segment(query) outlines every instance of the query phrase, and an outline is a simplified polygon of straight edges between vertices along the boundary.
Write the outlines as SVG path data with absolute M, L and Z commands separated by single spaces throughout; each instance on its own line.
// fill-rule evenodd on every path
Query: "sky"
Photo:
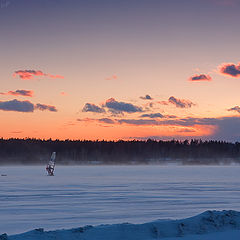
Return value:
M 239 52 L 240 33 L 239 29 L 240 15 L 240 0 L 102 0 L 0 0 L 0 119 L 0 138 L 22 138 L 100 140 L 142 140 L 150 138 L 158 140 L 189 139 L 240 141 L 240 101 L 239 97 L 240 81 L 240 59 Z

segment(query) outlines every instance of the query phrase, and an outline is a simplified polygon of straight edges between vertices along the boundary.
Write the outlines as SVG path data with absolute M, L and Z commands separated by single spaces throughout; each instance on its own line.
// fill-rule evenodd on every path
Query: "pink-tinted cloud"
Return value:
M 189 78 L 189 81 L 195 82 L 198 81 L 211 81 L 212 79 L 210 75 L 202 74 L 197 74 Z
M 59 95 L 66 96 L 67 96 L 67 93 L 63 91 L 59 93 L 61 94 Z
M 15 91 L 9 91 L 5 93 L 0 93 L 2 95 L 7 95 L 20 96 L 29 97 L 33 97 L 34 92 L 31 90 L 17 90 Z
M 162 105 L 169 105 L 169 102 L 167 101 L 160 101 L 156 102 Z
M 225 63 L 220 66 L 219 67 L 219 72 L 222 74 L 229 75 L 227 76 L 236 77 L 234 78 L 240 77 L 240 63 L 236 64 L 232 63 Z
M 64 77 L 60 75 L 54 75 L 46 73 L 41 72 L 43 71 L 37 70 L 38 71 L 34 70 L 19 70 L 14 72 L 13 77 L 17 77 L 18 76 L 23 80 L 32 80 L 36 77 L 47 77 L 53 79 L 63 79 Z
M 104 79 L 106 80 L 117 80 L 118 79 L 117 75 L 113 75 L 111 76 Z

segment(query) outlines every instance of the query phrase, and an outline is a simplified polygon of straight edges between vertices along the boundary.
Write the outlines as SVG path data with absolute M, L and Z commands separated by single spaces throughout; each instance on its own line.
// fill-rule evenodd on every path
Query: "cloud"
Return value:
M 19 70 L 14 72 L 13 77 L 17 77 L 18 76 L 23 80 L 32 80 L 37 76 L 44 77 L 48 77 L 54 79 L 60 78 L 63 79 L 64 77 L 60 75 L 54 75 L 46 73 L 41 72 L 43 71 L 37 70 L 38 71 L 34 70 Z
M 194 133 L 194 135 L 187 135 L 189 139 L 197 136 L 202 139 L 232 141 L 240 141 L 240 117 L 230 117 L 208 118 L 197 118 L 187 117 L 189 118 L 169 119 L 123 119 L 112 119 L 108 118 L 96 119 L 84 118 L 86 119 L 77 119 L 77 121 L 89 123 L 97 123 L 116 124 L 114 125 L 122 124 L 136 126 L 161 126 L 169 128 L 170 127 L 178 127 L 175 131 L 176 135 L 162 136 L 157 136 L 161 139 L 171 138 L 184 139 L 186 138 L 186 134 L 190 133 Z M 198 130 L 203 135 L 199 135 Z M 183 129 L 179 129 L 180 126 Z M 174 130 L 172 133 L 174 134 Z
M 120 102 L 117 101 L 113 98 L 109 98 L 103 106 L 108 108 L 109 110 L 110 111 L 115 114 L 123 114 L 124 112 L 129 113 L 143 112 L 143 109 L 140 107 L 134 105 L 130 103 Z
M 139 126 L 174 126 L 193 127 L 200 126 L 207 127 L 211 126 L 213 131 L 212 131 L 207 135 L 203 136 L 204 139 L 209 139 L 229 141 L 240 141 L 240 117 L 222 117 L 218 118 L 187 118 L 172 120 L 167 120 L 159 121 L 155 120 L 139 119 L 122 119 L 117 121 L 121 124 L 125 124 Z
M 106 80 L 117 80 L 118 79 L 117 75 L 113 75 L 111 76 L 104 79 Z
M 35 109 L 41 110 L 42 111 L 46 111 L 47 110 L 53 112 L 57 112 L 57 110 L 55 106 L 47 105 L 43 104 L 39 104 L 39 103 L 35 105 Z
M 147 119 L 120 119 L 116 121 L 121 124 L 126 124 L 139 126 L 150 125 L 161 125 L 157 123 L 161 123 L 159 121 Z
M 18 90 L 14 91 L 9 91 L 5 93 L 0 93 L 2 95 L 9 95 L 18 96 L 33 97 L 34 92 L 31 90 Z
M 225 63 L 220 66 L 219 67 L 219 72 L 226 75 L 233 77 L 239 77 L 240 75 L 240 63 L 237 64 L 239 65 L 236 65 L 232 63 Z
M 153 113 L 149 114 L 144 114 L 139 117 L 148 118 L 163 118 L 164 116 L 160 113 Z
M 160 101 L 156 102 L 162 105 L 169 105 L 169 102 L 167 101 Z
M 88 103 L 87 102 L 82 110 L 82 112 L 91 112 L 100 113 L 104 113 L 105 111 L 104 109 L 99 107 L 94 104 Z
M 16 99 L 9 101 L 1 101 L 0 104 L 0 110 L 7 111 L 25 112 L 34 112 L 35 109 L 38 109 L 42 111 L 46 110 L 54 112 L 57 112 L 57 110 L 55 106 L 52 106 L 43 104 L 39 104 L 39 103 L 35 105 L 29 101 L 19 101 Z
M 102 118 L 97 120 L 102 123 L 113 124 L 115 123 L 115 121 L 109 118 Z
M 224 118 L 219 118 L 215 120 L 217 125 L 217 128 L 215 132 L 210 136 L 207 138 L 213 139 L 227 141 L 240 141 L 240 117 L 222 117 Z
M 0 104 L 0 110 L 6 111 L 10 111 L 25 112 L 33 112 L 34 110 L 34 104 L 28 101 L 19 101 L 16 99 L 9 101 L 1 101 Z
M 176 106 L 176 107 L 181 108 L 191 108 L 194 104 L 194 103 L 188 100 L 180 99 L 174 98 L 176 97 L 171 96 L 168 100 L 168 101 Z
M 178 117 L 174 115 L 166 115 L 163 117 L 173 119 L 174 117 L 174 119 Z
M 198 75 L 195 75 L 189 78 L 189 81 L 194 81 L 192 82 L 197 81 L 211 81 L 212 79 L 210 75 L 202 74 Z
M 235 107 L 228 109 L 228 111 L 235 111 L 239 113 L 240 113 L 240 107 L 239 106 L 235 106 Z
M 20 134 L 24 132 L 20 131 L 13 131 L 10 133 L 15 134 Z
M 61 94 L 59 95 L 66 96 L 67 94 L 67 93 L 63 91 L 59 93 Z
M 153 100 L 153 98 L 149 95 L 148 94 L 146 95 L 143 97 L 144 96 L 140 96 L 140 99 L 147 100 Z
M 170 119 L 164 120 L 146 119 L 122 119 L 116 120 L 119 122 L 117 123 L 123 124 L 123 123 L 131 125 L 145 125 L 164 126 L 170 126 L 168 125 L 175 126 L 184 126 L 186 127 L 198 125 L 217 125 L 217 120 L 214 118 L 194 118 L 188 117 L 190 118 L 174 119 L 175 120 Z
M 187 128 L 184 128 L 176 131 L 179 133 L 191 133 L 196 132 L 196 130 Z

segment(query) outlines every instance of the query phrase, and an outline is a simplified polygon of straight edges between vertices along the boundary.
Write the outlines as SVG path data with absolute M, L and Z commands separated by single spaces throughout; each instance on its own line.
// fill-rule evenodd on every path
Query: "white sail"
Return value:
M 53 152 L 46 168 L 47 171 L 49 176 L 53 176 L 54 174 L 55 161 L 56 157 L 56 152 Z
M 56 153 L 57 152 L 53 152 L 51 156 L 51 158 L 49 162 L 49 165 L 54 166 L 55 165 Z

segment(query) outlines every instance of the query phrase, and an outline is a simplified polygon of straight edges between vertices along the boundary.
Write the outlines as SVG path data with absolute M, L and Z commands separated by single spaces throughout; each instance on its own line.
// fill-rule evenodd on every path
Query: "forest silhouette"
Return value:
M 174 163 L 185 164 L 221 164 L 240 163 L 240 142 L 233 143 L 222 141 L 204 141 L 195 139 L 182 141 L 175 140 L 167 141 L 155 140 L 149 139 L 145 141 L 136 140 L 126 141 L 121 140 L 115 141 L 109 141 L 69 140 L 33 139 L 29 138 L 23 139 L 15 139 L 17 138 L 5 139 L 0 139 L 0 165 L 29 164 L 46 164 L 50 157 L 53 151 L 57 152 L 57 164 L 69 165 L 76 164 L 163 164 Z

